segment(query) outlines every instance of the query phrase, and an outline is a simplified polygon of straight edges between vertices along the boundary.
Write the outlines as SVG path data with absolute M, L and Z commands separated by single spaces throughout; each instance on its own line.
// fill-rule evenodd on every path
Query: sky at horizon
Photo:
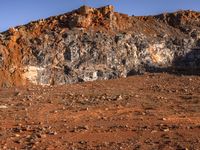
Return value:
M 115 11 L 131 15 L 153 15 L 165 12 L 173 12 L 179 10 L 186 10 L 190 9 L 191 10 L 200 11 L 200 1 L 196 0 L 139 0 L 74 0 L 70 2 L 69 0 L 1 0 L 0 11 L 0 32 L 7 30 L 10 27 L 14 27 L 20 25 L 27 24 L 28 22 L 57 15 L 68 12 L 74 9 L 76 9 L 83 5 L 87 5 L 93 7 L 100 7 L 106 5 L 112 5 L 115 7 Z

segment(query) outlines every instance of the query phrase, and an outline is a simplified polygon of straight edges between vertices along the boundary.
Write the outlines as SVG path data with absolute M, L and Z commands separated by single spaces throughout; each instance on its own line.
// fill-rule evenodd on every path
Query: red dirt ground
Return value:
M 55 149 L 59 150 L 66 149 L 106 149 L 113 150 L 120 149 L 141 150 L 150 149 L 171 150 L 175 149 L 180 150 L 195 150 L 200 149 L 200 76 L 179 76 L 162 73 L 164 74 L 148 74 L 121 79 L 116 80 L 92 82 L 62 86 L 46 87 L 37 86 L 0 89 L 0 149 L 44 149 L 51 150 Z

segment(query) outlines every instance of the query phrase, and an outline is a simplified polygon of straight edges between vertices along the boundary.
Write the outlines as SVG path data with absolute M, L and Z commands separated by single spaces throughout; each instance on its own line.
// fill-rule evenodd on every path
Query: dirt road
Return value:
M 77 84 L 61 86 L 47 87 L 36 86 L 30 87 L 21 87 L 4 89 L 0 89 L 0 149 L 36 149 L 34 150 L 44 149 L 51 150 L 55 149 L 59 150 L 66 149 L 107 149 L 111 150 L 124 149 L 137 150 L 154 149 L 169 150 L 173 149 L 184 150 L 195 150 L 200 149 L 200 76 L 180 76 L 165 74 L 145 74 L 145 75 L 130 77 L 125 79 L 121 79 L 106 81 L 100 81 Z

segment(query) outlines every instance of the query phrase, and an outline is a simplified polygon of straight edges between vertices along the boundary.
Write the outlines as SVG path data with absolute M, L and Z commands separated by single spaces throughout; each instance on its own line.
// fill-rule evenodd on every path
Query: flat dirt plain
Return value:
M 38 150 L 43 149 L 52 150 L 73 149 L 71 150 L 80 149 L 84 150 L 91 149 L 101 149 L 116 150 L 121 149 L 140 150 L 157 150 L 196 150 L 200 149 L 200 76 L 181 76 L 163 73 L 157 73 L 155 74 L 148 74 L 120 79 L 105 81 L 99 81 L 76 84 L 69 85 L 44 87 L 40 86 L 5 88 L 0 88 L 0 149 L 12 150 L 23 149 L 33 149 Z

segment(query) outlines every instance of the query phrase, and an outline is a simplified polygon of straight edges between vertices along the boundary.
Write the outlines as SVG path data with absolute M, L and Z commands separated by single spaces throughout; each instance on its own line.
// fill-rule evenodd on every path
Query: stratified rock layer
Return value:
M 171 68 L 191 68 L 194 72 L 194 68 L 198 71 L 200 64 L 200 13 L 191 11 L 182 11 L 154 16 L 140 17 L 130 16 L 114 12 L 113 6 L 108 6 L 96 9 L 87 6 L 83 6 L 77 10 L 62 15 L 36 21 L 23 26 L 12 28 L 7 31 L 0 34 L 0 85 L 5 87 L 31 84 L 50 85 L 54 85 L 106 79 L 110 79 L 144 73 L 146 71 L 154 72 Z

